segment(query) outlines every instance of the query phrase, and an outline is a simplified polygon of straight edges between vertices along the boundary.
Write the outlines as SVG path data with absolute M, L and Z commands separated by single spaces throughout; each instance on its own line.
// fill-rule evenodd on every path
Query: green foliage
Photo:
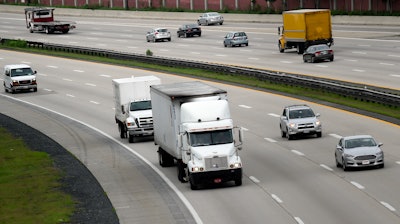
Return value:
M 146 54 L 146 56 L 153 56 L 153 52 L 149 49 L 147 49 Z
M 61 177 L 60 172 L 54 168 L 53 163 L 48 154 L 42 152 L 32 151 L 26 147 L 22 140 L 13 138 L 8 132 L 0 128 L 0 219 L 0 223 L 20 223 L 29 224 L 40 223 L 45 224 L 64 223 L 68 223 L 74 210 L 74 202 L 70 196 L 61 191 L 59 181 Z
M 21 40 L 19 39 L 17 40 L 8 40 L 4 41 L 3 45 L 11 47 L 24 48 L 28 47 L 27 46 L 27 42 L 25 40 Z

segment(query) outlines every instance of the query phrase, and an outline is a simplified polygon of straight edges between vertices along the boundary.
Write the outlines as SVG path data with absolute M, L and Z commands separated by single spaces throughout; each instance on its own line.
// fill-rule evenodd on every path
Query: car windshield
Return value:
M 373 138 L 359 138 L 357 139 L 350 139 L 345 141 L 345 148 L 349 148 L 366 147 L 372 147 L 377 145 Z
M 152 109 L 151 103 L 150 99 L 149 101 L 145 101 L 131 102 L 130 109 L 130 111 L 147 110 Z
M 296 110 L 290 110 L 289 114 L 289 118 L 292 119 L 304 118 L 313 117 L 315 116 L 312 110 L 308 109 L 300 109 Z
M 217 13 L 210 13 L 207 15 L 212 16 L 219 16 L 219 14 Z
M 319 45 L 321 46 L 316 46 L 315 49 L 316 51 L 327 50 L 330 48 L 326 45 Z
M 212 145 L 223 144 L 232 143 L 233 141 L 233 137 L 231 128 L 227 130 L 223 130 L 204 132 L 194 132 L 189 134 L 189 137 L 190 145 L 195 147 L 198 146 L 203 146 Z
M 187 28 L 196 28 L 197 26 L 197 24 L 188 24 L 184 26 Z
M 33 72 L 31 68 L 19 68 L 17 69 L 12 69 L 11 72 L 11 77 L 21 76 L 32 75 L 33 75 Z

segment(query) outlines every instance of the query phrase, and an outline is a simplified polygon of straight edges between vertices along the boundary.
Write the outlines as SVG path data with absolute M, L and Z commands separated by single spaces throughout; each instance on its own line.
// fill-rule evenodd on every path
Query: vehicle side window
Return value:
M 343 140 L 344 139 L 340 139 L 338 145 L 342 147 L 343 146 L 343 142 L 342 144 Z
M 10 70 L 7 69 L 5 72 L 6 77 L 7 76 L 10 76 Z
M 286 116 L 284 117 L 288 116 L 286 114 L 286 109 L 284 109 L 282 115 L 282 116 Z

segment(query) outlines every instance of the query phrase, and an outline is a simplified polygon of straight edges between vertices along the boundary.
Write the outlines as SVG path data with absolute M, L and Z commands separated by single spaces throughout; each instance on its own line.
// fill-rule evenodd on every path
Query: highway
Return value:
M 109 196 L 114 205 L 122 223 L 131 223 L 138 220 L 142 223 L 177 223 L 175 214 L 167 207 L 169 200 L 156 193 L 157 186 L 165 184 L 164 180 L 155 180 L 138 171 L 141 157 L 174 187 L 179 190 L 181 197 L 193 210 L 194 218 L 189 217 L 187 223 L 195 220 L 199 223 L 283 223 L 325 224 L 348 223 L 400 223 L 399 171 L 400 167 L 400 158 L 398 134 L 400 126 L 337 109 L 296 99 L 259 91 L 217 83 L 211 84 L 228 90 L 231 112 L 236 124 L 245 128 L 245 144 L 241 156 L 244 163 L 244 183 L 239 188 L 229 184 L 194 191 L 190 190 L 189 184 L 182 184 L 177 180 L 175 167 L 161 168 L 158 164 L 156 147 L 151 140 L 132 144 L 119 138 L 113 110 L 111 79 L 152 74 L 160 78 L 163 83 L 181 82 L 191 79 L 178 76 L 129 68 L 0 50 L 0 66 L 12 63 L 28 63 L 38 72 L 39 89 L 37 93 L 6 94 L 2 91 L 0 99 L 1 112 L 18 119 L 46 133 L 75 154 L 92 171 Z M 143 52 L 150 48 L 156 55 L 218 62 L 299 72 L 358 82 L 364 82 L 399 89 L 398 56 L 399 40 L 364 39 L 366 34 L 364 27 L 337 27 L 348 36 L 336 38 L 334 49 L 336 53 L 334 63 L 304 64 L 296 52 L 280 54 L 277 50 L 274 24 L 267 24 L 261 29 L 259 24 L 245 24 L 242 28 L 255 37 L 248 48 L 222 48 L 222 34 L 234 26 L 229 25 L 204 27 L 204 31 L 209 33 L 200 38 L 176 39 L 171 42 L 159 43 L 145 43 L 144 32 L 153 26 L 178 27 L 179 21 L 170 21 L 166 24 L 157 24 L 153 21 L 133 21 L 114 19 L 105 24 L 94 18 L 67 18 L 78 22 L 78 29 L 66 35 L 29 34 L 18 15 L 0 25 L 5 38 L 23 39 L 111 49 L 120 51 Z M 385 168 L 345 172 L 335 166 L 333 152 L 339 137 L 354 134 L 371 134 L 380 142 L 384 142 Z M 308 103 L 316 112 L 320 113 L 323 124 L 323 138 L 307 138 L 289 141 L 280 137 L 278 118 L 285 105 Z M 83 130 L 75 130 L 76 124 L 58 121 L 70 134 L 59 136 L 46 121 L 58 120 L 45 113 L 39 120 L 37 113 L 30 113 L 8 98 L 13 98 L 37 105 L 85 123 Z M 396 32 L 389 27 L 374 27 L 375 35 L 395 36 Z M 93 142 L 89 136 L 92 130 L 96 138 L 101 135 L 99 142 Z M 144 184 L 135 187 L 135 179 L 144 180 Z M 178 207 L 182 206 L 175 195 L 172 200 Z M 347 31 L 359 28 L 359 33 Z M 183 216 L 189 212 L 181 208 Z M 78 142 L 78 146 L 71 143 Z M 140 188 L 145 191 L 134 190 Z

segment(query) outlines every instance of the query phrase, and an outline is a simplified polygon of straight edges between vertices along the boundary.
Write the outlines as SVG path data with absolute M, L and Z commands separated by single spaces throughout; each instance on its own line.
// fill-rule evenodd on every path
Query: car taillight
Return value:
M 333 50 L 328 50 L 328 53 L 332 54 L 333 52 Z
M 318 56 L 322 53 L 320 52 L 315 52 L 315 55 Z

